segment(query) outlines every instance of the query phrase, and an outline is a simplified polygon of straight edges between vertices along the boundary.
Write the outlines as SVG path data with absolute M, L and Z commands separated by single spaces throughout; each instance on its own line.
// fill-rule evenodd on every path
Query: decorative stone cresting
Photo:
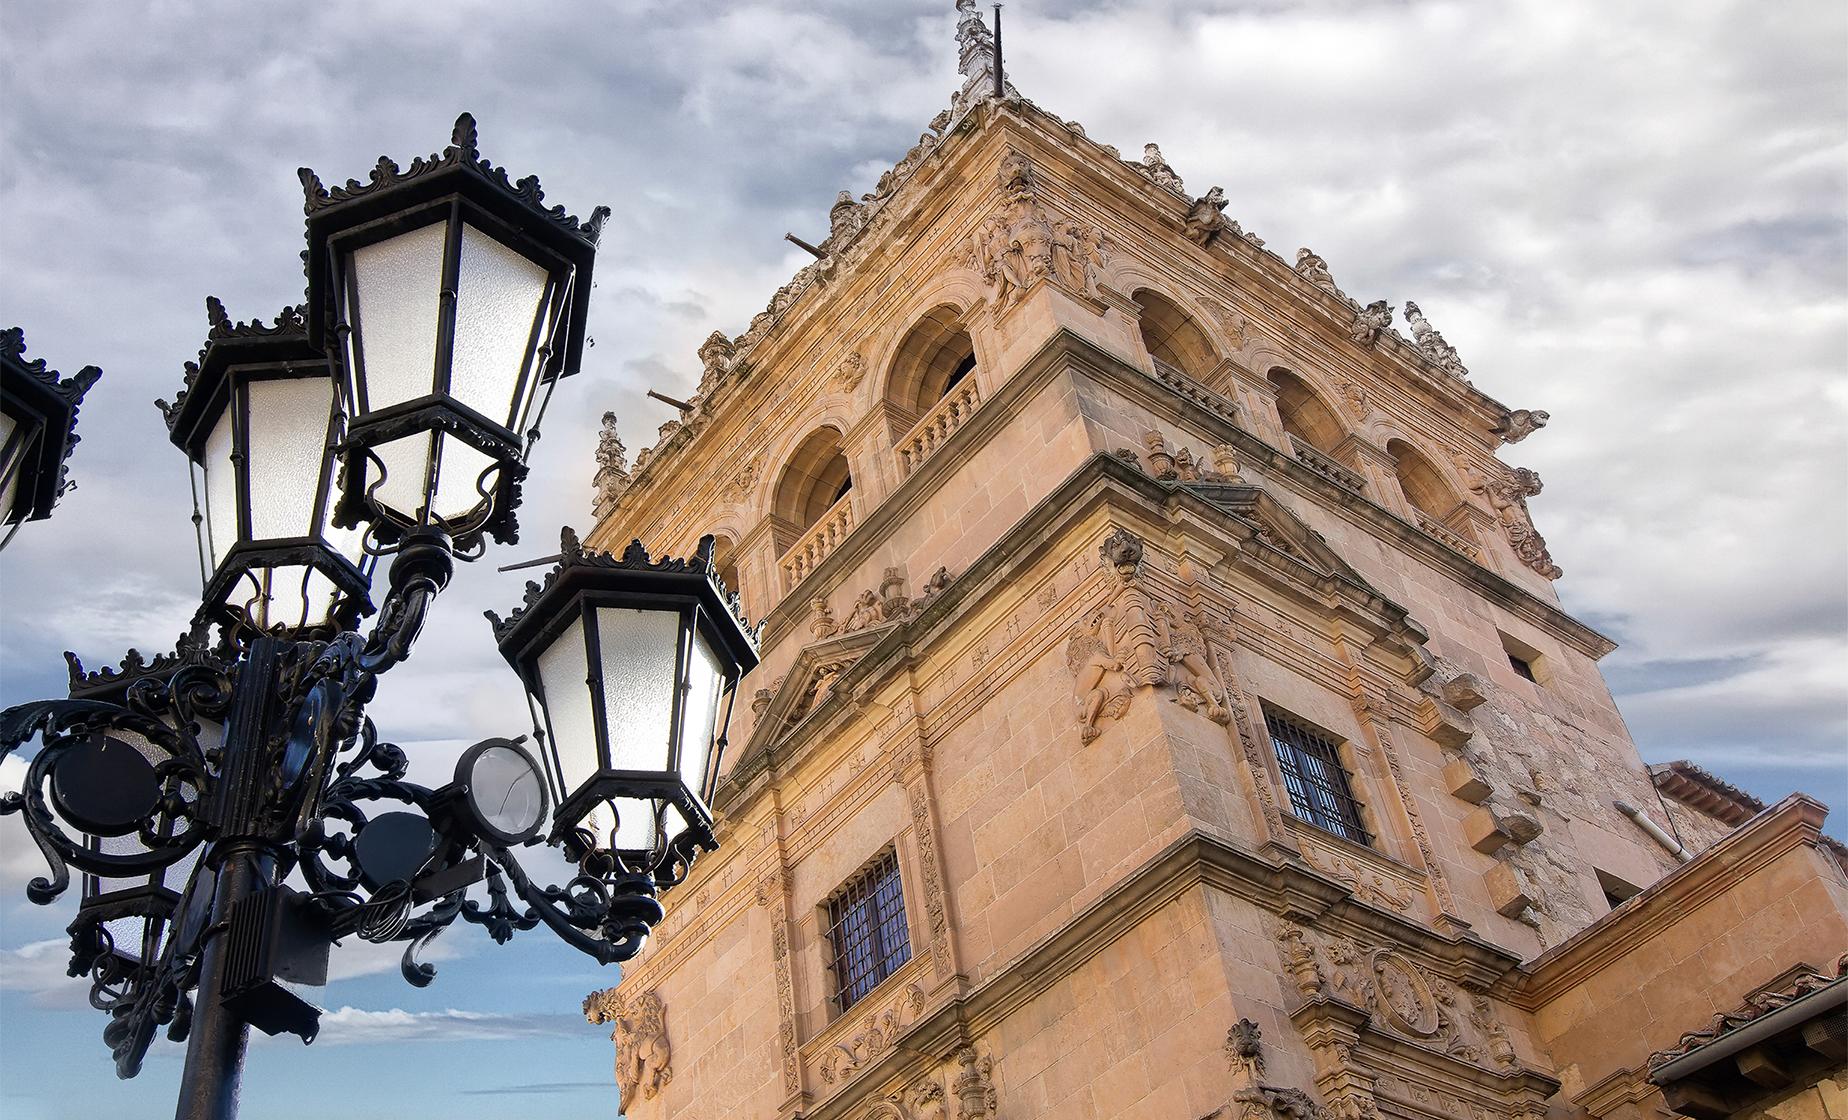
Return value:
M 627 1001 L 622 1000 L 619 987 L 593 993 L 584 1002 L 584 1013 L 591 1024 L 615 1022 L 611 1037 L 616 1047 L 615 1074 L 621 1101 L 626 1104 L 637 1099 L 653 1100 L 672 1079 L 671 1052 L 666 1030 L 664 1005 L 655 991 L 646 991 Z

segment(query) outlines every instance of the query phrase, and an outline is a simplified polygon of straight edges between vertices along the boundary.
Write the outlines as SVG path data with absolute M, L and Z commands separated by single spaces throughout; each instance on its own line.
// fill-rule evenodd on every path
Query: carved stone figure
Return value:
M 835 375 L 835 386 L 838 391 L 851 394 L 860 385 L 864 377 L 865 367 L 865 359 L 857 350 L 848 354 L 842 361 Z
M 940 567 L 924 582 L 922 594 L 910 604 L 914 611 L 921 611 L 940 594 L 948 589 L 953 578 L 945 567 Z
M 1102 733 L 1096 722 L 1104 714 L 1116 720 L 1126 711 L 1131 697 L 1131 686 L 1122 664 L 1111 647 L 1111 637 L 1104 611 L 1096 611 L 1067 643 L 1067 663 L 1074 676 L 1076 693 L 1080 709 L 1080 736 L 1082 742 L 1089 743 Z
M 1034 168 L 1029 158 L 1012 151 L 1000 162 L 998 184 L 1003 201 L 1000 210 L 986 219 L 971 236 L 965 256 L 969 264 L 990 286 L 991 302 L 997 316 L 1012 306 L 1032 285 L 1048 279 L 1080 295 L 1094 296 L 1097 271 L 1108 262 L 1108 243 L 1101 230 L 1052 213 L 1038 201 Z
M 1363 308 L 1357 309 L 1349 331 L 1351 339 L 1358 345 L 1373 346 L 1391 323 L 1393 315 L 1392 307 L 1384 300 L 1377 300 Z
M 631 484 L 632 478 L 627 468 L 626 451 L 617 431 L 615 412 L 604 412 L 596 452 L 597 469 L 594 478 L 595 494 L 593 508 L 594 515 L 601 518 L 612 508 Z
M 827 248 L 833 253 L 839 253 L 868 222 L 868 207 L 855 200 L 851 192 L 842 190 L 829 210 L 830 234 Z
M 698 349 L 697 354 L 702 366 L 702 374 L 698 389 L 699 394 L 703 397 L 709 396 L 730 369 L 736 350 L 734 344 L 722 332 L 713 331 Z
M 1185 189 L 1182 180 L 1165 159 L 1155 141 L 1144 144 L 1141 166 L 1155 184 L 1185 197 Z
M 587 1021 L 594 1023 L 615 1022 L 611 1038 L 616 1044 L 615 1074 L 621 1102 L 655 1098 L 672 1077 L 671 1052 L 666 1032 L 664 1007 L 657 993 L 649 990 L 625 1004 L 617 1001 L 615 988 L 592 996 L 584 1002 Z
M 910 1120 L 947 1120 L 947 1101 L 941 1084 L 933 1075 L 913 1086 L 909 1093 Z
M 1225 702 L 1226 688 L 1210 661 L 1210 652 L 1193 618 L 1187 615 L 1177 620 L 1171 607 L 1161 604 L 1157 613 L 1157 628 L 1164 656 L 1170 666 L 1169 674 L 1176 688 L 1175 701 L 1195 712 L 1204 707 L 1208 718 L 1223 724 L 1230 723 L 1231 713 Z
M 1227 201 L 1222 187 L 1214 186 L 1203 196 L 1193 201 L 1184 219 L 1184 235 L 1204 248 L 1209 248 L 1227 226 L 1224 212 L 1227 206 Z
M 1176 452 L 1174 456 L 1176 480 L 1184 483 L 1201 481 L 1201 475 L 1198 462 L 1190 449 L 1183 447 Z
M 1486 477 L 1472 467 L 1465 466 L 1466 480 L 1471 490 L 1482 495 L 1495 511 L 1506 536 L 1518 558 L 1528 566 L 1548 579 L 1558 579 L 1563 573 L 1553 562 L 1544 539 L 1533 526 L 1525 498 L 1541 493 L 1542 483 L 1537 473 L 1527 468 L 1512 468 L 1494 477 Z
M 1462 364 L 1456 351 L 1428 321 L 1417 304 L 1408 300 L 1404 306 L 1407 323 L 1412 332 L 1415 344 L 1420 351 L 1443 371 L 1467 380 L 1468 369 Z
M 1261 1042 L 1261 1030 L 1257 1024 L 1246 1018 L 1241 1018 L 1228 1032 L 1225 1049 L 1234 1071 L 1254 1079 L 1262 1075 L 1264 1065 Z
M 1550 414 L 1543 410 L 1518 409 L 1506 414 L 1493 432 L 1506 444 L 1516 444 L 1541 428 L 1545 427 L 1550 419 Z
M 1339 296 L 1340 294 L 1325 259 L 1306 247 L 1299 249 L 1296 257 L 1295 270 L 1314 285 L 1331 294 Z
M 840 633 L 852 633 L 880 623 L 884 618 L 881 602 L 877 594 L 873 590 L 867 589 L 855 601 L 848 617 L 841 628 Z

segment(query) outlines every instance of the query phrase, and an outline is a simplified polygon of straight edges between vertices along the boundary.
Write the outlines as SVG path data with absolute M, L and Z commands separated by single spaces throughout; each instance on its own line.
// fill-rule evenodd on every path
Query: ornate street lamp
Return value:
M 507 172 L 479 157 L 474 119 L 463 113 L 448 148 L 403 170 L 383 156 L 367 182 L 326 189 L 310 169 L 299 170 L 306 194 L 309 330 L 315 344 L 330 339 L 343 361 L 349 422 L 338 525 L 367 523 L 384 542 L 420 527 L 436 527 L 468 551 L 485 533 L 502 542 L 515 540 L 517 491 L 546 397 L 557 378 L 577 372 L 584 344 L 592 262 L 606 208 L 600 207 L 582 224 L 559 208 L 546 209 L 536 178 L 510 183 Z
M 703 537 L 692 560 L 652 559 L 638 540 L 619 557 L 583 550 L 573 533 L 564 531 L 559 565 L 539 585 L 529 584 L 526 604 L 503 620 L 490 613 L 500 651 L 526 686 L 533 703 L 546 774 L 557 804 L 550 835 L 581 863 L 615 877 L 620 894 L 646 897 L 681 880 L 700 849 L 717 850 L 708 806 L 718 773 L 738 680 L 758 663 L 756 633 L 745 623 L 737 597 L 720 582 L 713 562 L 714 538 Z
M 545 749 L 543 765 L 516 740 L 489 739 L 465 753 L 450 783 L 434 790 L 408 781 L 405 752 L 379 738 L 365 711 L 383 674 L 408 657 L 435 597 L 489 536 L 509 541 L 544 389 L 578 366 L 601 207 L 587 224 L 544 206 L 536 179 L 517 182 L 478 158 L 472 118 L 461 117 L 450 149 L 405 171 L 382 159 L 369 184 L 325 190 L 307 171 L 310 304 L 269 326 L 235 324 L 210 300 L 211 334 L 182 399 L 162 411 L 196 469 L 205 599 L 179 654 L 147 664 L 133 654 L 120 673 L 73 677 L 72 695 L 0 711 L 0 758 L 35 740 L 22 791 L 0 795 L 0 815 L 19 814 L 51 870 L 26 888 L 33 902 L 52 902 L 82 873 L 82 901 L 71 929 L 73 974 L 88 973 L 120 1076 L 134 1076 L 157 1028 L 188 1045 L 178 1114 L 184 1120 L 233 1118 L 249 1027 L 314 1038 L 320 1013 L 288 985 L 325 983 L 329 946 L 340 937 L 406 944 L 402 973 L 421 986 L 435 975 L 414 954 L 460 918 L 501 941 L 542 923 L 603 963 L 632 958 L 662 913 L 653 891 L 713 837 L 706 807 L 732 688 L 756 655 L 734 605 L 710 579 L 710 542 L 694 562 L 641 563 L 640 583 L 584 593 L 599 638 L 605 605 L 674 616 L 673 627 L 608 628 L 597 698 L 605 720 L 628 673 L 660 700 L 665 738 L 646 760 L 616 740 L 555 737 L 597 760 L 553 834 L 579 868 L 565 886 L 534 884 L 514 852 L 539 838 L 566 779 L 582 769 Z M 61 384 L 23 363 L 18 331 L 7 334 L 8 478 L 21 488 L 5 509 L 41 515 L 56 494 L 71 412 L 94 370 Z M 648 806 L 651 833 L 631 851 L 629 834 L 593 835 L 594 806 L 627 799 Z M 369 604 L 371 560 L 388 555 L 388 583 L 369 634 L 355 628 Z M 14 411 L 13 365 L 38 378 L 30 410 Z
M 79 403 L 102 372 L 88 365 L 71 378 L 61 379 L 57 372 L 48 370 L 44 359 L 26 360 L 23 329 L 16 327 L 0 331 L 0 531 L 0 549 L 25 521 L 46 518 L 68 485 L 65 463 L 78 440 L 75 430 Z
M 205 586 L 202 609 L 210 620 L 258 631 L 330 635 L 348 627 L 373 609 L 369 596 L 371 559 L 363 550 L 363 533 L 331 525 L 336 452 L 343 420 L 327 355 L 310 344 L 299 308 L 286 308 L 271 325 L 232 322 L 219 300 L 208 296 L 209 339 L 197 363 L 187 363 L 185 387 L 171 407 L 160 401 L 173 443 L 188 455 L 194 475 L 195 519 Z

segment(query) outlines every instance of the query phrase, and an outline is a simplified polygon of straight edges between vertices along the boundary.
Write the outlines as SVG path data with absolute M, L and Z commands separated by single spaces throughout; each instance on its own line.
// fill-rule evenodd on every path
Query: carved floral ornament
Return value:
M 989 287 L 991 305 L 997 318 L 1010 309 L 1038 284 L 1048 282 L 1082 298 L 1096 299 L 1098 271 L 1108 263 L 1111 244 L 1101 228 L 1060 214 L 1040 201 L 1036 167 L 1023 153 L 1011 152 L 1001 160 L 998 172 L 1000 208 L 983 222 L 970 237 L 962 262 L 980 275 Z
M 591 994 L 584 1002 L 584 1013 L 591 1024 L 613 1022 L 612 1038 L 616 1048 L 615 1075 L 621 1100 L 625 1105 L 637 1099 L 653 1100 L 672 1079 L 671 1052 L 665 1025 L 665 1009 L 656 991 L 650 990 L 624 1002 L 617 987 Z

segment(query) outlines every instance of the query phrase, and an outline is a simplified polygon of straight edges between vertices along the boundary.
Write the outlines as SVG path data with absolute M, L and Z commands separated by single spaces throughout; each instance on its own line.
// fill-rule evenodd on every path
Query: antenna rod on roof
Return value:
M 817 247 L 799 238 L 792 233 L 786 233 L 784 238 L 819 259 L 824 259 L 827 254 Z
M 997 2 L 993 5 L 994 11 L 994 95 L 997 100 L 1005 99 L 1002 46 L 1001 12 L 1002 4 Z

